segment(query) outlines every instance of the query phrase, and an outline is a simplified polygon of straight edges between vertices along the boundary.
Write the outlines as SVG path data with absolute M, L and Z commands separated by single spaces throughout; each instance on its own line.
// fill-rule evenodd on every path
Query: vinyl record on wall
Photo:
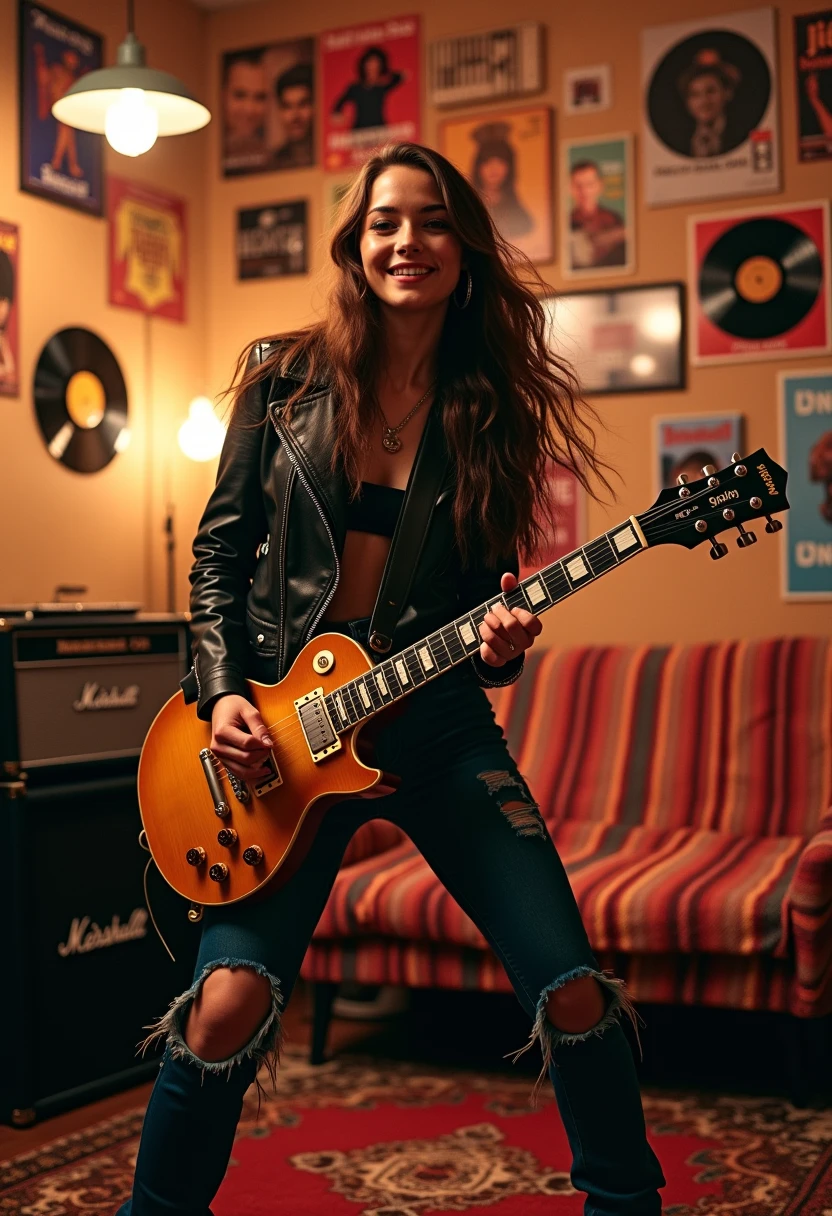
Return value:
M 49 454 L 75 471 L 86 473 L 96 472 L 106 466 L 117 452 L 124 450 L 129 441 L 127 392 L 123 376 L 114 354 L 101 338 L 85 328 L 67 328 L 56 333 L 47 341 L 38 358 L 35 369 L 33 395 L 38 422 Z

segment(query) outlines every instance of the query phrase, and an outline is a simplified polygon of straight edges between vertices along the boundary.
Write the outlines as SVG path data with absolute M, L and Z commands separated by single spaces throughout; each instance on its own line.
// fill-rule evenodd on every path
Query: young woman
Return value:
M 325 321 L 281 340 L 251 345 L 216 480 L 195 541 L 191 604 L 195 643 L 192 689 L 199 717 L 212 723 L 212 748 L 231 771 L 247 781 L 262 775 L 269 735 L 247 693 L 246 677 L 274 684 L 310 637 L 328 631 L 346 632 L 369 648 L 368 628 L 399 512 L 432 484 L 431 512 L 393 638 L 392 653 L 502 593 L 480 626 L 480 651 L 406 697 L 404 712 L 377 733 L 377 763 L 403 778 L 397 792 L 379 801 L 346 800 L 329 809 L 305 860 L 291 879 L 264 899 L 206 908 L 193 986 L 175 1000 L 147 1040 L 167 1039 L 145 1119 L 131 1199 L 118 1216 L 206 1216 L 225 1171 L 245 1092 L 263 1063 L 274 1077 L 280 1018 L 349 840 L 359 825 L 379 815 L 401 825 L 500 957 L 533 1026 L 529 1044 L 540 1043 L 574 1156 L 572 1178 L 593 1216 L 654 1216 L 665 1179 L 646 1137 L 636 1070 L 619 1015 L 636 1016 L 620 981 L 598 970 L 566 875 L 538 809 L 505 744 L 482 686 L 511 683 L 541 626 L 534 615 L 505 603 L 517 582 L 518 550 L 534 551 L 546 498 L 546 458 L 600 473 L 569 371 L 547 350 L 543 309 L 519 273 L 477 193 L 445 159 L 424 147 L 392 146 L 369 160 L 343 202 L 331 249 L 335 278 Z M 439 480 L 434 461 L 447 462 Z

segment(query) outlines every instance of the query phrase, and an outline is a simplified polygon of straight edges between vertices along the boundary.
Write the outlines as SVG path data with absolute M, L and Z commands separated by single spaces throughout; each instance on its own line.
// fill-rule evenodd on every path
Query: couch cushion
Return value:
M 489 693 L 512 752 L 547 820 L 576 819 L 665 828 L 692 827 L 738 835 L 810 836 L 832 799 L 832 638 L 793 637 L 664 646 L 601 646 L 534 648 L 527 654 L 525 676 L 515 684 Z
M 774 951 L 781 939 L 784 896 L 805 841 L 804 837 L 749 837 L 689 828 L 668 829 L 564 820 L 552 826 L 553 839 L 569 875 L 593 948 L 640 952 L 705 952 L 740 955 Z M 317 940 L 366 935 L 439 942 L 484 949 L 488 944 L 407 838 L 400 845 L 341 870 L 315 933 Z

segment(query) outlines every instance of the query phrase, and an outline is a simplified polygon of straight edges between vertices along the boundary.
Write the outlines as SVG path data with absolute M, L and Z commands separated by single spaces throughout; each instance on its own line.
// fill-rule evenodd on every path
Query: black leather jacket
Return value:
M 344 541 L 348 485 L 342 472 L 330 472 L 333 396 L 327 383 L 315 383 L 292 407 L 290 422 L 282 417 L 286 400 L 304 378 L 301 368 L 256 383 L 239 401 L 223 445 L 215 487 L 204 510 L 194 542 L 190 597 L 193 667 L 181 683 L 187 702 L 197 701 L 197 716 L 209 722 L 213 703 L 222 694 L 248 695 L 245 679 L 272 684 L 283 678 L 327 608 L 337 587 Z M 452 527 L 453 472 L 449 461 L 418 556 L 408 601 L 402 605 L 391 654 L 499 593 L 502 571 L 519 572 L 516 552 L 496 569 L 479 559 L 462 572 Z M 406 494 L 417 492 L 421 470 L 437 450 L 447 456 L 440 418 L 435 406 L 427 421 Z M 471 661 L 482 685 L 508 685 L 520 675 L 524 656 L 496 669 L 474 654 Z M 271 349 L 266 342 L 255 348 L 249 366 L 263 361 Z

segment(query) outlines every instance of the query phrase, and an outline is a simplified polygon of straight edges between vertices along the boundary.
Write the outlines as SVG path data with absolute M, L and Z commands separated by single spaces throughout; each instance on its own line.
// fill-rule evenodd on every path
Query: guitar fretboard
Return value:
M 578 549 L 521 581 L 515 589 L 497 596 L 416 643 L 378 663 L 369 671 L 329 693 L 324 699 L 334 727 L 340 733 L 364 720 L 476 653 L 482 642 L 478 628 L 487 613 L 498 603 L 510 609 L 521 607 L 538 616 L 648 546 L 635 515 L 628 520 Z

